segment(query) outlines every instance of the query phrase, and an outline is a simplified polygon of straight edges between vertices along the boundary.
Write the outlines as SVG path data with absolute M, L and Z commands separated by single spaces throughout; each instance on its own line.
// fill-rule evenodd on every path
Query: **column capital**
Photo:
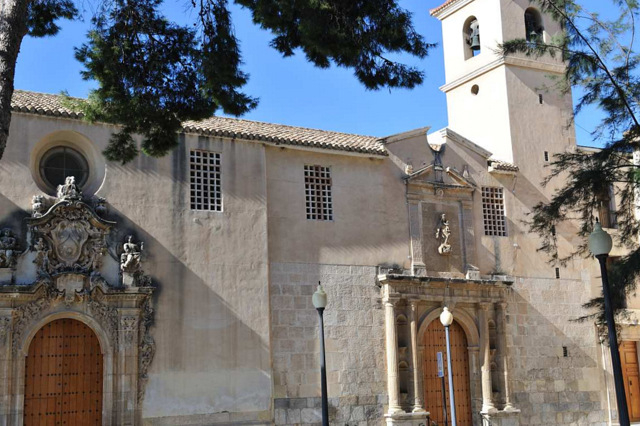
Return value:
M 501 301 L 496 302 L 496 305 L 503 310 L 505 310 L 505 312 L 508 305 L 509 304 L 505 301 L 501 300 Z
M 478 306 L 481 310 L 486 312 L 490 310 L 492 308 L 493 304 L 493 302 L 480 302 L 479 301 Z

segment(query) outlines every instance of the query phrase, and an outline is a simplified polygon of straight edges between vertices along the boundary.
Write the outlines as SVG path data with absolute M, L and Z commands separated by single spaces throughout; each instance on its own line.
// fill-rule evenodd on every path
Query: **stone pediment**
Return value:
M 446 187 L 464 189 L 474 190 L 476 186 L 455 169 L 451 167 L 447 167 L 431 164 L 412 173 L 405 177 L 406 181 L 411 184 L 418 184 L 441 187 Z

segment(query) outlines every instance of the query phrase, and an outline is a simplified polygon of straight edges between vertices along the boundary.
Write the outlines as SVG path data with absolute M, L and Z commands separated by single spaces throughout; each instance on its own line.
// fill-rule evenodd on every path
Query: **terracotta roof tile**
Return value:
M 388 155 L 380 138 L 375 137 L 351 134 L 283 125 L 215 116 L 198 122 L 190 121 L 183 123 L 183 128 L 185 132 L 205 135 L 253 140 L 286 145 L 294 145 L 322 149 L 345 151 L 377 155 Z M 15 90 L 12 100 L 12 110 L 18 112 L 50 116 L 73 118 L 77 119 L 82 117 L 82 113 L 70 109 L 62 105 L 62 99 L 61 95 L 44 94 L 19 90 Z
M 448 0 L 439 6 L 435 8 L 430 10 L 429 12 L 432 16 L 438 13 L 446 8 L 451 5 L 462 0 Z
M 490 166 L 490 170 L 500 171 L 507 172 L 514 172 L 514 173 L 519 171 L 519 167 L 516 165 L 508 162 L 497 160 L 489 160 L 488 163 L 489 168 Z

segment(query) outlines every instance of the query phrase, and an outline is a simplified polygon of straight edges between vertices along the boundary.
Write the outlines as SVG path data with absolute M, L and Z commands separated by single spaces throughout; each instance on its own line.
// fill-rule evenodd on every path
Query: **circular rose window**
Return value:
M 89 168 L 88 163 L 84 156 L 75 149 L 65 146 L 59 146 L 48 150 L 41 158 L 39 167 L 40 175 L 45 184 L 54 192 L 58 185 L 64 184 L 65 178 L 69 176 L 74 176 L 76 183 L 81 190 L 86 183 L 89 176 Z

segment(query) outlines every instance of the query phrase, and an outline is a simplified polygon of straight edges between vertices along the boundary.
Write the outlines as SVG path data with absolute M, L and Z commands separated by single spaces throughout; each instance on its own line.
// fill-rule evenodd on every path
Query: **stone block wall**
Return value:
M 383 421 L 383 410 L 387 404 L 384 335 L 384 316 L 375 279 L 376 271 L 374 267 L 288 263 L 272 263 L 270 267 L 271 287 L 271 323 L 273 364 L 275 424 L 280 425 L 314 424 L 320 422 L 320 372 L 318 314 L 311 302 L 311 297 L 320 280 L 328 296 L 328 305 L 324 313 L 330 422 L 337 425 L 380 425 Z
M 507 321 L 507 341 L 510 353 L 510 366 L 514 405 L 521 410 L 520 425 L 604 425 L 607 418 L 606 407 L 602 401 L 603 375 L 600 363 L 601 356 L 594 322 L 575 322 L 576 318 L 585 314 L 582 304 L 590 299 L 589 284 L 578 280 L 517 278 L 509 297 Z M 566 357 L 562 348 L 566 346 Z

